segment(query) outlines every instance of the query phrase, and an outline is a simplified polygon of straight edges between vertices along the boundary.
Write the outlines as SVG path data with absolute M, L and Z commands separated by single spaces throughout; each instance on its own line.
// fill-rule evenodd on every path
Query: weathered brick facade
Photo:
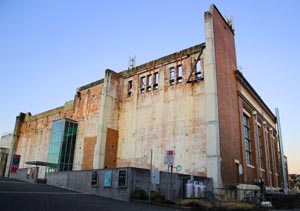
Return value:
M 153 169 L 167 171 L 167 165 L 163 163 L 165 150 L 175 150 L 175 156 L 174 165 L 182 165 L 182 173 L 199 176 L 213 177 L 215 187 L 232 184 L 255 184 L 255 178 L 264 178 L 268 186 L 278 187 L 282 185 L 276 129 L 276 118 L 244 77 L 237 69 L 234 35 L 232 27 L 223 17 L 213 4 L 209 11 L 205 13 L 205 28 L 206 38 L 205 43 L 188 48 L 161 58 L 119 73 L 110 70 L 106 70 L 104 79 L 92 83 L 78 88 L 73 101 L 67 103 L 63 106 L 37 115 L 22 114 L 17 118 L 15 133 L 15 153 L 21 155 L 21 162 L 20 167 L 27 167 L 25 161 L 47 161 L 47 157 L 52 123 L 56 119 L 67 118 L 78 122 L 78 127 L 73 166 L 73 170 L 79 170 L 126 167 L 150 168 L 150 152 L 153 148 Z M 249 138 L 250 144 L 246 146 L 245 142 L 244 115 L 249 118 Z M 251 156 L 251 161 L 247 160 L 246 149 Z M 40 172 L 40 177 L 46 174 L 44 168 Z M 260 148 L 261 159 L 258 152 Z

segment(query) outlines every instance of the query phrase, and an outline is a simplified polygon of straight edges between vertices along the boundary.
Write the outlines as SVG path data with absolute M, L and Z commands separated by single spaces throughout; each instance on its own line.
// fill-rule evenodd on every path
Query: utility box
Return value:
M 194 186 L 193 181 L 189 180 L 185 185 L 185 198 L 193 198 L 194 196 Z

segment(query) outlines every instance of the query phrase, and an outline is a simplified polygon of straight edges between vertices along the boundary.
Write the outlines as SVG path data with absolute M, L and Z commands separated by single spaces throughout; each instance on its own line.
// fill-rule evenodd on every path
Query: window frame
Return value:
M 171 86 L 175 85 L 175 67 L 173 66 L 174 67 L 170 67 L 169 70 L 169 85 Z
M 250 117 L 244 113 L 243 114 L 243 124 L 244 138 L 245 146 L 246 160 L 246 164 L 251 165 L 253 165 L 253 157 L 251 139 L 251 134 L 250 121 Z
M 183 81 L 183 66 L 182 65 L 178 65 L 177 68 L 177 83 L 182 83 Z
M 140 92 L 141 94 L 145 93 L 146 82 L 146 78 L 147 77 L 144 76 L 140 77 L 141 82 L 140 80 Z
M 132 96 L 133 86 L 133 82 L 134 81 L 130 80 L 128 82 L 128 97 L 131 97 Z
M 152 90 L 152 74 L 148 74 L 150 75 L 147 75 L 147 82 L 146 91 L 149 92 Z
M 260 162 L 259 165 L 260 169 L 263 169 L 264 168 L 263 159 L 264 155 L 263 157 L 263 145 L 261 133 L 261 126 L 259 125 L 257 125 L 258 137 L 259 149 L 258 149 L 260 154 L 259 161 Z
M 196 80 L 202 80 L 203 78 L 201 64 L 201 59 L 195 62 L 197 62 L 195 69 L 196 68 L 195 72 L 195 76 Z
M 159 77 L 159 73 L 157 72 L 154 73 L 154 78 L 153 83 L 154 81 L 153 85 L 153 89 L 156 90 L 158 89 Z

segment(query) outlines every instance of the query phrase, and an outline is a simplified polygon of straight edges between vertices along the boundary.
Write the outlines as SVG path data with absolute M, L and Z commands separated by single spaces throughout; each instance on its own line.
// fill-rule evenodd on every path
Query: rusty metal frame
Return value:
M 187 80 L 187 83 L 191 83 L 199 81 L 198 79 L 191 80 L 191 78 L 194 72 L 196 73 L 196 67 L 198 62 L 200 62 L 200 58 L 203 52 L 204 47 L 203 46 L 200 50 L 199 54 L 195 61 L 196 61 Z

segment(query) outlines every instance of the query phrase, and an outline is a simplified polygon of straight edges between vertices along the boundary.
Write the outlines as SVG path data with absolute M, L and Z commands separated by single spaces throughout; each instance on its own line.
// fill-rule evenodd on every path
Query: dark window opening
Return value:
M 203 77 L 201 69 L 201 65 L 200 60 L 199 61 L 195 61 L 197 62 L 196 67 L 195 75 L 196 79 L 196 80 L 200 80 L 204 78 Z
M 147 78 L 147 92 L 151 91 L 152 87 L 152 75 L 148 75 Z
M 171 67 L 170 70 L 170 81 L 169 79 L 170 85 L 174 85 L 175 81 L 175 76 L 174 67 Z
M 178 83 L 182 83 L 183 82 L 183 78 L 182 75 L 183 77 L 183 72 L 182 65 L 178 65 L 177 68 L 177 81 Z
M 131 79 L 128 83 L 128 97 L 132 96 L 132 94 L 133 82 Z
M 144 93 L 145 92 L 146 80 L 145 76 L 144 76 L 142 77 L 141 78 L 141 82 L 140 89 L 140 93 Z
M 157 90 L 158 88 L 158 72 L 155 72 L 154 75 L 154 85 L 153 86 L 154 90 Z

